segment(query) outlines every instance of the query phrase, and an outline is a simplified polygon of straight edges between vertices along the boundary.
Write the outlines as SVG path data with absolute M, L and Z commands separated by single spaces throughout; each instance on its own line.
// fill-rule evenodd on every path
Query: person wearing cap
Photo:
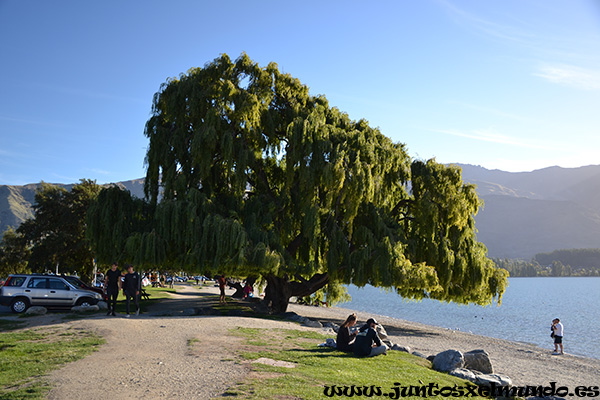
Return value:
M 376 326 L 379 325 L 375 319 L 369 318 L 364 326 L 362 326 L 359 331 L 354 342 L 353 351 L 355 356 L 364 357 L 371 357 L 383 354 L 387 354 L 388 347 L 382 343 L 375 329 Z

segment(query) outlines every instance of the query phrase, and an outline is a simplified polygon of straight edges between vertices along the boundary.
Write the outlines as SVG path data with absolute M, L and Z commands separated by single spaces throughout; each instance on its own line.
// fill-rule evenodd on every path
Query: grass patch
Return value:
M 0 399 L 42 399 L 49 389 L 48 383 L 41 378 L 50 371 L 63 364 L 80 359 L 97 349 L 105 340 L 91 333 L 77 330 L 70 331 L 41 329 L 0 333 L 0 350 L 2 354 L 0 361 Z
M 154 287 L 149 286 L 144 288 L 145 292 L 150 296 L 150 300 L 145 300 L 140 298 L 139 303 L 141 312 L 146 312 L 149 306 L 162 300 L 165 299 L 171 298 L 170 293 L 175 294 L 177 289 Z M 116 312 L 121 313 L 126 313 L 126 298 L 121 289 L 117 298 Z M 132 300 L 130 303 L 130 312 L 135 312 L 135 306 Z
M 230 301 L 225 304 L 214 305 L 212 308 L 218 311 L 223 315 L 229 315 L 230 313 L 235 312 L 246 314 L 254 314 L 254 310 L 249 306 L 240 302 L 236 301 Z
M 329 397 L 324 394 L 325 387 L 341 387 L 348 386 L 381 388 L 382 397 L 388 397 L 399 387 L 436 385 L 440 388 L 445 387 L 466 386 L 471 384 L 455 377 L 432 370 L 430 361 L 400 351 L 389 351 L 387 356 L 380 356 L 372 358 L 357 358 L 352 355 L 329 348 L 316 346 L 330 336 L 313 331 L 307 331 L 283 329 L 259 329 L 238 327 L 229 331 L 231 335 L 245 338 L 244 343 L 238 355 L 246 360 L 255 360 L 262 357 L 294 363 L 296 367 L 291 369 L 255 363 L 250 366 L 252 371 L 245 380 L 229 388 L 222 398 L 237 397 L 247 399 L 321 399 Z M 442 396 L 432 397 L 441 399 L 446 398 Z M 468 397 L 452 397 L 459 399 Z M 412 398 L 422 398 L 417 395 Z

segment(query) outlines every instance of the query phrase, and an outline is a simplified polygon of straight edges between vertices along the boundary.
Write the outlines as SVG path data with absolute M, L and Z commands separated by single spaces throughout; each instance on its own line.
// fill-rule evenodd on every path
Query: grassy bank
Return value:
M 329 348 L 316 346 L 328 337 L 317 332 L 279 329 L 269 330 L 246 328 L 237 328 L 230 331 L 231 334 L 243 338 L 243 343 L 238 353 L 243 360 L 252 362 L 261 358 L 292 363 L 294 368 L 279 367 L 255 362 L 251 364 L 250 371 L 245 380 L 234 385 L 225 393 L 223 398 L 265 399 L 265 398 L 288 399 L 322 399 L 330 397 L 325 392 L 326 387 L 330 396 L 334 387 L 372 387 L 377 394 L 377 387 L 381 388 L 381 395 L 372 397 L 393 398 L 395 391 L 401 392 L 401 387 L 437 385 L 438 388 L 447 387 L 464 387 L 470 384 L 460 379 L 432 370 L 430 361 L 400 351 L 389 351 L 387 356 L 380 356 L 373 358 L 360 358 Z M 442 399 L 446 397 L 440 395 L 430 397 Z M 346 395 L 334 396 L 340 398 L 350 397 Z M 468 397 L 453 397 L 459 399 Z M 411 398 L 422 398 L 415 396 Z
M 44 375 L 63 364 L 80 359 L 97 349 L 104 341 L 96 335 L 78 330 L 53 328 L 42 328 L 23 330 L 13 330 L 20 325 L 2 320 L 0 326 L 3 331 L 0 334 L 0 399 L 38 399 L 43 398 L 49 389 L 49 385 L 44 379 Z

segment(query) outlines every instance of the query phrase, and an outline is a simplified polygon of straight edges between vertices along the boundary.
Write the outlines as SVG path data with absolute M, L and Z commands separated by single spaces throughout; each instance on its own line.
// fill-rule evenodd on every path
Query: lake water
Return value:
M 351 302 L 340 304 L 341 307 L 420 323 L 469 332 L 480 335 L 530 343 L 553 351 L 553 341 L 550 337 L 550 327 L 552 319 L 559 317 L 564 326 L 564 352 L 600 359 L 600 278 L 570 278 L 510 278 L 508 287 L 503 297 L 501 307 L 494 304 L 487 307 L 441 303 L 433 300 L 424 300 L 420 302 L 406 301 L 394 293 L 369 286 L 362 288 L 350 285 L 347 292 L 353 297 Z M 364 322 L 366 315 L 358 317 Z

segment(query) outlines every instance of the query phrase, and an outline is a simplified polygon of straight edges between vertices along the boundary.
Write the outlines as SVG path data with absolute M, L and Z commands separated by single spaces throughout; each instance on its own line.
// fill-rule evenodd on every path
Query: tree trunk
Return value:
M 301 277 L 297 276 L 298 281 L 294 281 L 290 282 L 287 276 L 282 278 L 274 275 L 268 275 L 265 277 L 267 281 L 267 286 L 265 289 L 265 305 L 274 313 L 282 313 L 286 312 L 290 297 L 304 297 L 312 294 L 325 286 L 328 282 L 328 275 L 326 274 L 317 274 L 313 276 L 308 280 Z
M 265 295 L 264 302 L 271 312 L 276 313 L 282 313 L 286 312 L 290 297 L 292 297 L 292 292 L 289 280 L 287 276 L 283 278 L 272 275 L 266 275 L 267 284 L 265 291 Z
M 235 283 L 231 283 L 229 284 L 230 288 L 232 288 L 236 289 L 236 292 L 230 297 L 235 298 L 242 299 L 244 296 L 243 288 L 241 284 L 242 283 L 236 282 Z

